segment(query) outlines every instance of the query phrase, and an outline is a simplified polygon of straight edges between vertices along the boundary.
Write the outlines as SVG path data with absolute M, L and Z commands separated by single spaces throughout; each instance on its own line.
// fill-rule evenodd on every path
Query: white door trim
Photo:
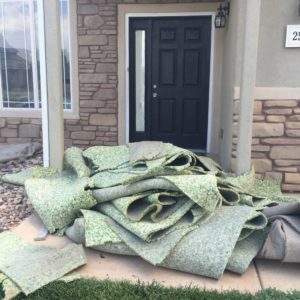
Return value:
M 125 142 L 129 143 L 129 85 L 129 22 L 130 18 L 137 17 L 177 17 L 200 16 L 211 16 L 211 44 L 210 63 L 209 86 L 209 92 L 208 115 L 207 140 L 207 147 L 206 152 L 211 152 L 212 134 L 212 121 L 213 123 L 212 109 L 214 78 L 214 60 L 215 28 L 214 26 L 215 12 L 207 11 L 209 12 L 183 12 L 161 13 L 126 13 L 125 16 L 125 58 L 126 56 L 125 63 L 126 76 L 125 83 Z

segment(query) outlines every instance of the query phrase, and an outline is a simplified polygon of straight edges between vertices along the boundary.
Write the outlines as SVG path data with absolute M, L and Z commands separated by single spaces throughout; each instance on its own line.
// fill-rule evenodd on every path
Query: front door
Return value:
M 182 147 L 193 149 L 206 150 L 208 117 L 210 59 L 211 37 L 211 17 L 199 16 L 195 17 L 130 18 L 129 45 L 129 99 L 130 141 L 153 140 L 169 142 Z

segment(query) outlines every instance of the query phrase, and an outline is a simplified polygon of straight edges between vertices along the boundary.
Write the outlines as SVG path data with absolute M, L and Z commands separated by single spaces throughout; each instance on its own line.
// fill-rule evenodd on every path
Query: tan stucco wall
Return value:
M 285 48 L 285 38 L 286 26 L 290 24 L 300 24 L 300 18 L 298 15 L 298 10 L 299 0 L 293 0 L 283 1 L 281 0 L 263 0 L 261 8 L 260 26 L 258 54 L 255 99 L 299 99 L 300 95 L 300 48 Z M 230 165 L 232 132 L 232 121 L 233 99 L 239 99 L 239 90 L 241 75 L 241 65 L 244 27 L 244 19 L 245 1 L 235 0 L 231 0 L 231 10 L 227 29 L 225 34 L 224 47 L 223 70 L 222 106 L 221 127 L 223 130 L 223 138 L 220 142 L 220 159 L 225 168 L 229 169 Z
M 300 48 L 285 48 L 286 25 L 296 24 L 300 24 L 300 16 L 298 16 L 298 10 L 299 0 L 263 0 L 262 5 L 259 44 L 257 78 L 257 86 L 267 86 L 274 87 L 278 86 L 285 87 L 300 87 Z
M 299 87 L 300 83 L 300 48 L 285 48 L 286 26 L 293 24 L 300 24 L 300 16 L 298 16 L 298 10 L 299 0 L 263 0 L 261 6 L 260 29 L 259 40 L 256 87 Z M 237 37 L 237 45 L 238 43 L 237 54 L 238 58 L 237 71 L 235 79 L 235 85 L 239 87 L 240 75 L 240 60 L 242 48 L 241 35 Z M 231 20 L 235 19 L 234 12 L 235 0 L 231 0 L 232 6 L 230 18 Z M 246 1 L 238 1 L 240 6 L 244 6 Z

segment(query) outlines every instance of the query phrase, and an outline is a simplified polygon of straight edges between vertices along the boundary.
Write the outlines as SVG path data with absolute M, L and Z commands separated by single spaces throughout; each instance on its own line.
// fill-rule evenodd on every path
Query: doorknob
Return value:
M 155 92 L 152 94 L 153 98 L 157 98 L 158 94 Z

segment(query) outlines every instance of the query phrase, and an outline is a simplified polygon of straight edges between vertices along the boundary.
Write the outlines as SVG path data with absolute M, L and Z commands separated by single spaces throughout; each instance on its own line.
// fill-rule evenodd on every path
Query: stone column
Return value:
M 244 34 L 243 49 L 240 90 L 239 126 L 238 133 L 237 158 L 237 165 L 236 172 L 238 175 L 248 171 L 251 166 L 251 152 L 252 130 L 253 112 L 254 94 L 256 82 L 256 74 L 259 28 L 260 14 L 261 0 L 246 0 L 245 21 L 245 29 Z
M 60 170 L 62 169 L 64 146 L 63 102 L 62 71 L 61 44 L 60 19 L 60 0 L 54 0 L 48 1 L 44 0 L 38 0 L 39 16 L 39 39 L 40 45 L 41 77 L 42 111 L 43 143 L 44 151 L 44 166 L 48 166 L 56 168 Z

